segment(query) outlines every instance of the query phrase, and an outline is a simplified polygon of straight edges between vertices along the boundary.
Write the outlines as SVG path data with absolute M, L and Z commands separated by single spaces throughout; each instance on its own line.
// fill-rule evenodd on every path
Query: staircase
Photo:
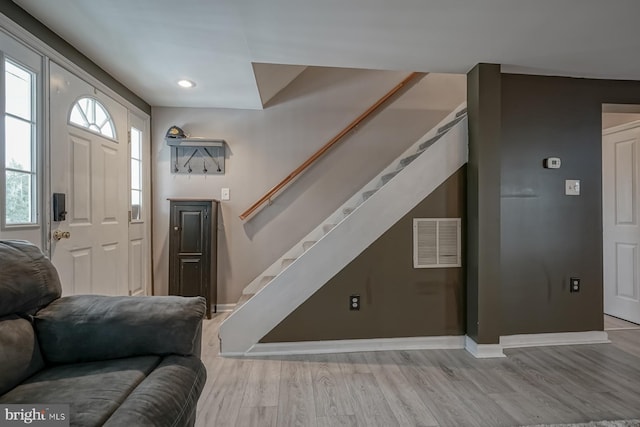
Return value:
M 220 325 L 221 355 L 249 355 L 258 341 L 328 281 L 401 218 L 468 161 L 466 105 L 462 104 L 446 117 L 442 122 L 414 144 L 317 227 L 250 283 L 243 291 L 243 295 L 232 314 Z

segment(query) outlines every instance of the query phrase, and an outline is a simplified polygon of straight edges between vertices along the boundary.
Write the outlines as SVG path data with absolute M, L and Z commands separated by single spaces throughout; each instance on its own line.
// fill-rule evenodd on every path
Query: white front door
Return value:
M 604 276 L 604 313 L 636 323 L 640 323 L 640 278 L 639 274 L 640 258 L 640 226 L 639 221 L 640 199 L 640 122 L 614 128 L 603 133 L 602 173 L 603 189 L 603 264 Z
M 51 258 L 61 277 L 64 295 L 85 294 L 128 295 L 128 278 L 128 173 L 127 108 L 96 90 L 92 86 L 56 64 L 51 62 L 50 71 L 51 193 L 64 193 L 67 211 L 65 220 L 51 222 Z M 56 237 L 56 232 L 63 233 Z

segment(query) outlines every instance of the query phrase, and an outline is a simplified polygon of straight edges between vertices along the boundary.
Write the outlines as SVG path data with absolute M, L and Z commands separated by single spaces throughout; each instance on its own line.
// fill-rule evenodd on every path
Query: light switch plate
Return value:
M 228 188 L 222 188 L 221 191 L 221 200 L 225 201 L 230 200 L 230 189 Z
M 580 180 L 565 180 L 565 195 L 580 195 Z

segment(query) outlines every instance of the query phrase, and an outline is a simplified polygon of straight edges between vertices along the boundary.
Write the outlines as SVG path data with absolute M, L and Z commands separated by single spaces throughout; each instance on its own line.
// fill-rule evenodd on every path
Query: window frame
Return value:
M 111 114 L 108 109 L 100 100 L 93 96 L 83 95 L 76 99 L 69 110 L 67 120 L 67 124 L 102 137 L 116 143 L 121 143 L 118 139 L 117 130 Z M 71 117 L 77 105 L 85 116 L 84 112 L 80 105 L 80 100 L 88 99 L 92 101 L 95 110 L 96 103 L 104 111 L 113 131 L 113 136 L 106 135 L 100 131 L 97 131 L 89 126 L 84 126 L 72 121 Z
M 43 225 L 43 210 L 45 206 L 44 195 L 44 182 L 42 165 L 44 164 L 43 139 L 43 94 L 44 88 L 42 80 L 43 72 L 43 60 L 39 54 L 39 69 L 35 69 L 32 65 L 26 63 L 18 54 L 14 55 L 0 49 L 0 111 L 2 111 L 2 118 L 0 122 L 0 162 L 2 169 L 0 176 L 0 197 L 2 201 L 0 205 L 0 230 L 5 231 L 31 230 L 40 229 Z M 25 171 L 6 167 L 6 117 L 11 117 L 28 122 L 24 118 L 6 112 L 6 61 L 32 74 L 32 88 L 31 119 L 28 123 L 32 126 L 31 155 L 32 171 Z M 33 221 L 26 223 L 7 223 L 6 184 L 7 171 L 13 171 L 30 175 L 32 189 L 31 200 L 31 214 Z M 34 52 L 24 46 L 25 52 Z
M 146 208 L 145 203 L 145 184 L 144 179 L 145 175 L 144 166 L 144 130 L 138 128 L 135 124 L 129 123 L 128 135 L 129 135 L 129 185 L 129 207 L 130 215 L 129 222 L 132 224 L 144 223 L 145 221 Z M 133 204 L 132 195 L 133 191 L 138 191 L 140 198 L 139 212 L 140 212 L 139 218 L 133 218 Z M 134 189 L 132 184 L 133 182 L 133 170 L 132 165 L 133 159 L 139 163 L 139 189 Z M 133 157 L 133 131 L 134 129 L 139 132 L 140 136 L 138 157 Z

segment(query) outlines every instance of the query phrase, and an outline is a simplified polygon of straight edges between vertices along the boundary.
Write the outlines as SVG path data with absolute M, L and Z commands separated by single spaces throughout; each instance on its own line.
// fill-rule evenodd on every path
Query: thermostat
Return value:
M 544 158 L 543 164 L 544 168 L 557 169 L 559 169 L 561 165 L 561 159 L 557 157 L 550 157 L 545 159 Z

